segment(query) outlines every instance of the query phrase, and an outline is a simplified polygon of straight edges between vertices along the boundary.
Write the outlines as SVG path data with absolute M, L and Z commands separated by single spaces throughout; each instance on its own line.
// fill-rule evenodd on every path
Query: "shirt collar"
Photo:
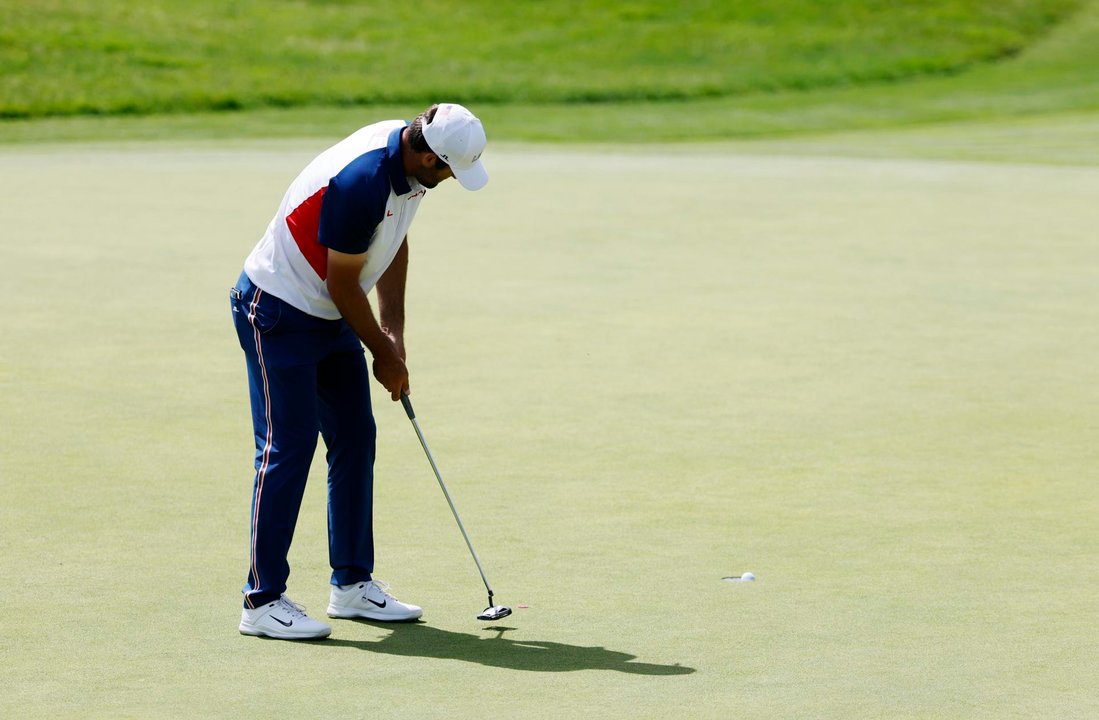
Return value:
M 402 132 L 407 125 L 393 129 L 388 137 L 386 155 L 388 172 L 392 188 L 396 195 L 402 195 L 410 193 L 412 189 L 404 172 L 400 143 Z

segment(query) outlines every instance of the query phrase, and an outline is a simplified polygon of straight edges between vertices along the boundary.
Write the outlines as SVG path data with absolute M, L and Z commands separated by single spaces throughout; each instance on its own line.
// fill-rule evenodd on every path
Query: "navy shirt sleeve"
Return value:
M 389 180 L 382 161 L 385 155 L 383 148 L 361 155 L 346 166 L 330 181 L 322 200 L 318 233 L 318 243 L 339 252 L 351 254 L 361 254 L 366 252 L 376 227 L 383 220 L 390 192 Z

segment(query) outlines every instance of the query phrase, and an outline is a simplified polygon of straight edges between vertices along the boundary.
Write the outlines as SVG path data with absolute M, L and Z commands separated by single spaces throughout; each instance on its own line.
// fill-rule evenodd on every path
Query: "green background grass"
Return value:
M 0 427 L 0 598 L 10 630 L 0 645 L 0 717 L 237 717 L 248 714 L 431 717 L 1093 718 L 1099 546 L 1094 365 L 1099 171 L 1099 3 L 861 3 L 697 4 L 686 14 L 663 4 L 511 4 L 477 16 L 478 4 L 425 32 L 382 33 L 368 5 L 318 2 L 304 24 L 305 4 L 197 4 L 0 3 L 3 107 L 36 117 L 0 121 Z M 400 406 L 379 401 L 378 570 L 401 598 L 426 606 L 425 623 L 395 628 L 341 621 L 324 644 L 267 642 L 237 635 L 252 468 L 244 369 L 228 315 L 227 290 L 293 174 L 328 144 L 375 117 L 409 117 L 457 76 L 489 129 L 491 185 L 474 195 L 449 184 L 432 193 L 414 227 L 408 341 L 417 411 L 502 603 L 531 605 L 489 629 L 472 618 L 485 601 L 475 570 Z M 450 28 L 486 31 L 485 53 L 414 75 L 402 97 L 349 96 L 336 78 L 401 37 L 398 69 L 454 55 Z M 318 457 L 292 552 L 291 595 L 319 614 L 326 605 L 324 478 Z M 720 581 L 748 569 L 760 576 L 752 585 Z M 288 23 L 287 44 L 263 48 Z M 384 21 L 414 22 L 403 8 Z
M 114 0 L 110 2 L 5 2 L 0 113 L 9 117 L 78 113 L 154 112 L 313 104 L 427 103 L 443 94 L 469 102 L 615 101 L 637 99 L 691 99 L 758 91 L 902 79 L 927 74 L 953 73 L 973 65 L 1014 55 L 1078 7 L 1075 0 L 914 2 L 901 4 L 866 1 L 833 5 L 810 0 L 669 3 L 429 1 L 413 4 L 298 2 L 143 2 Z
M 216 3 L 155 4 L 4 3 L 4 41 L 0 46 L 0 117 L 56 117 L 42 121 L 0 120 L 0 142 L 66 139 L 274 137 L 342 135 L 378 114 L 406 118 L 439 97 L 467 101 L 487 120 L 491 139 L 610 142 L 703 140 L 784 135 L 1097 110 L 1099 102 L 1099 2 L 1058 2 L 760 3 L 621 4 L 512 3 L 484 12 L 477 3 L 424 5 L 414 21 L 405 11 L 367 5 L 282 3 L 259 6 L 237 4 L 230 10 Z M 439 16 L 479 44 L 444 39 L 440 28 L 422 34 L 417 22 Z M 198 112 L 210 108 L 247 108 L 244 112 Z M 149 55 L 169 57 L 158 66 L 142 59 Z M 378 82 L 375 73 L 401 82 Z

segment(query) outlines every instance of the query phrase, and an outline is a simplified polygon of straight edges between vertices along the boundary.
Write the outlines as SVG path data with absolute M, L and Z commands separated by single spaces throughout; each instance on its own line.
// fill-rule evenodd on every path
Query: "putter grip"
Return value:
M 406 393 L 402 392 L 401 395 L 401 402 L 405 409 L 406 413 L 410 420 L 415 419 L 415 415 L 409 398 Z

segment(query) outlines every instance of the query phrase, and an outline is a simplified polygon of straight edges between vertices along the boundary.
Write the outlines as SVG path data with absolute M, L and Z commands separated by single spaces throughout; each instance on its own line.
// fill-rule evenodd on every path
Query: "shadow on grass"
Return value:
M 667 665 L 632 662 L 637 656 L 596 646 L 578 646 L 546 641 L 504 639 L 504 633 L 516 629 L 502 626 L 484 628 L 496 632 L 496 637 L 482 637 L 472 634 L 447 631 L 421 623 L 395 625 L 375 623 L 363 623 L 389 630 L 391 634 L 377 641 L 366 641 L 331 639 L 321 641 L 326 646 L 348 647 L 376 653 L 404 656 L 459 660 L 497 667 L 536 672 L 564 672 L 580 670 L 609 670 L 642 675 L 684 675 L 694 673 L 696 669 L 677 664 Z

